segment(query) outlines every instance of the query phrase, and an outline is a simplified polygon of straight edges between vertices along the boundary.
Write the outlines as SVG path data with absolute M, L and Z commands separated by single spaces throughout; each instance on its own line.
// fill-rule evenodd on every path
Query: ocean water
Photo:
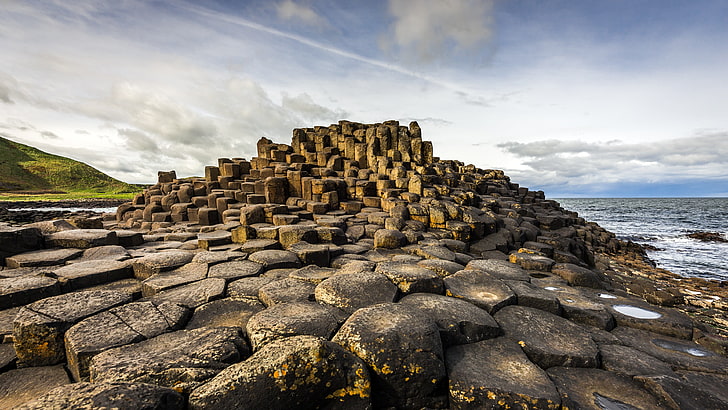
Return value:
M 723 237 L 728 238 L 728 198 L 600 198 L 590 199 L 580 198 L 578 199 L 556 199 L 563 208 L 578 212 L 579 216 L 596 223 L 615 234 L 621 239 L 653 246 L 659 250 L 648 251 L 648 256 L 660 267 L 683 276 L 724 280 L 728 280 L 728 243 L 705 242 L 687 237 L 687 234 L 698 231 L 722 233 Z

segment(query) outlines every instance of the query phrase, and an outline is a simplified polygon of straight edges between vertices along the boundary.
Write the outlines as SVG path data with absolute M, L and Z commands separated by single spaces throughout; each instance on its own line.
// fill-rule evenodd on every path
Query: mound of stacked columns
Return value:
M 497 229 L 494 213 L 504 202 L 493 198 L 512 197 L 518 214 L 518 205 L 544 202 L 543 191 L 533 192 L 514 184 L 500 170 L 484 170 L 452 160 L 441 160 L 433 155 L 432 142 L 422 140 L 421 130 L 416 121 L 404 127 L 394 120 L 370 125 L 340 120 L 338 124 L 294 129 L 291 145 L 275 143 L 264 137 L 257 142 L 258 156 L 248 160 L 241 158 L 220 158 L 217 166 L 206 166 L 204 178 L 177 179 L 174 171 L 160 172 L 158 182 L 118 209 L 117 218 L 125 228 L 159 229 L 177 223 L 194 223 L 205 226 L 238 221 L 244 227 L 263 222 L 276 225 L 290 224 L 302 220 L 315 220 L 321 214 L 356 215 L 364 208 L 380 208 L 391 215 L 386 220 L 386 228 L 404 231 L 446 230 L 445 236 L 464 241 L 478 240 Z M 243 230 L 242 241 L 255 236 L 255 230 Z

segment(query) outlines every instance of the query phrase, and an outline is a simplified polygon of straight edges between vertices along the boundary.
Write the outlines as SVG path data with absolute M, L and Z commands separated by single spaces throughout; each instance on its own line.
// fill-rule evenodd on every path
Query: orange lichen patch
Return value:
M 526 347 L 526 343 L 523 341 L 518 341 L 518 344 L 522 347 Z

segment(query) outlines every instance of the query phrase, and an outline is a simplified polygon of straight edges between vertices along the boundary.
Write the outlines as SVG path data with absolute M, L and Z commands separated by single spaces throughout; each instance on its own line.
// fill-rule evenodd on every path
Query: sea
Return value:
M 717 232 L 728 240 L 728 198 L 565 198 L 555 200 L 565 209 L 576 212 L 588 221 L 595 222 L 621 239 L 652 246 L 657 249 L 647 251 L 649 257 L 659 267 L 683 276 L 728 281 L 728 243 L 714 242 L 705 242 L 687 237 L 692 232 Z

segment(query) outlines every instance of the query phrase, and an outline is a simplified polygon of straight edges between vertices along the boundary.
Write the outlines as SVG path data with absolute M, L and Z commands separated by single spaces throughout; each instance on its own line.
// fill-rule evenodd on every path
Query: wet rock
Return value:
M 516 294 L 517 305 L 529 307 L 545 311 L 560 316 L 562 311 L 560 301 L 553 293 L 520 280 L 511 280 L 505 282 L 510 289 Z
M 258 350 L 264 345 L 274 340 L 299 335 L 317 336 L 329 340 L 340 323 L 340 315 L 337 315 L 333 308 L 312 302 L 304 303 L 279 303 L 257 313 L 251 317 L 247 324 L 247 334 L 254 351 Z
M 255 300 L 249 299 L 237 299 L 227 298 L 213 301 L 202 305 L 196 309 L 190 320 L 185 327 L 187 329 L 195 329 L 205 327 L 211 328 L 216 327 L 238 327 L 245 331 L 248 322 L 251 317 L 265 308 L 257 299 L 257 296 Z
M 47 249 L 27 252 L 8 257 L 5 260 L 6 265 L 10 268 L 44 266 L 63 265 L 66 261 L 77 258 L 83 253 L 83 249 L 67 248 L 68 249 L 61 248 L 59 249 Z
M 130 264 L 126 262 L 110 260 L 104 260 L 102 264 L 95 260 L 90 260 L 71 264 L 52 270 L 62 287 L 67 291 L 72 290 L 76 290 L 127 278 L 131 278 L 134 275 Z
M 249 260 L 263 265 L 266 270 L 274 269 L 293 268 L 301 268 L 301 262 L 295 253 L 283 250 L 262 250 L 250 254 L 248 258 Z
M 499 325 L 486 311 L 472 304 L 460 299 L 445 296 L 426 293 L 414 293 L 404 297 L 398 302 L 417 308 L 433 320 L 438 325 L 443 342 L 446 346 L 471 343 L 498 336 L 501 332 Z
M 454 409 L 513 408 L 548 409 L 560 409 L 561 399 L 555 387 L 544 370 L 529 361 L 516 342 L 505 338 L 497 338 L 474 343 L 451 347 L 445 352 L 446 362 L 449 379 L 450 407 Z
M 516 264 L 504 260 L 490 259 L 474 259 L 467 264 L 465 268 L 467 270 L 478 270 L 483 271 L 498 279 L 505 280 L 513 280 L 529 282 L 531 278 L 525 270 Z
M 225 262 L 211 266 L 206 277 L 213 278 L 222 278 L 228 281 L 233 281 L 242 278 L 256 276 L 263 272 L 264 268 L 262 264 L 247 260 L 239 260 L 235 261 Z
M 693 328 L 692 321 L 689 316 L 676 310 L 657 307 L 634 299 L 619 299 L 607 305 L 610 312 L 614 317 L 618 326 L 625 326 L 649 331 L 688 340 L 692 340 Z
M 398 230 L 388 229 L 378 229 L 374 234 L 374 247 L 377 248 L 393 249 L 397 249 L 407 244 L 407 240 L 404 234 Z
M 0 408 L 7 409 L 15 409 L 24 403 L 37 398 L 60 386 L 70 383 L 69 378 L 62 365 L 50 366 L 16 369 L 0 374 Z
M 598 289 L 604 289 L 604 286 L 598 274 L 588 269 L 572 264 L 567 263 L 565 264 L 556 264 L 551 268 L 551 272 L 563 278 L 572 286 L 580 286 Z
M 435 272 L 431 270 L 407 263 L 393 262 L 381 262 L 377 264 L 375 272 L 383 274 L 398 287 L 403 294 L 416 293 L 423 292 L 441 294 L 443 291 L 443 279 Z
M 208 278 L 202 280 L 159 292 L 148 299 L 155 304 L 160 304 L 164 302 L 169 302 L 178 304 L 186 307 L 190 309 L 194 309 L 213 300 L 221 298 L 224 294 L 226 284 L 224 279 L 220 278 Z
M 482 271 L 474 270 L 462 270 L 443 279 L 446 295 L 463 299 L 483 309 L 492 314 L 505 306 L 516 303 L 516 297 L 512 290 L 502 281 Z
M 188 263 L 191 262 L 195 254 L 191 252 L 180 250 L 172 250 L 168 251 L 152 253 L 137 259 L 133 260 L 132 267 L 134 272 L 134 276 L 138 279 L 143 280 L 161 272 L 172 270 Z
M 87 381 L 89 374 L 89 363 L 94 356 L 107 349 L 145 340 L 166 332 L 181 328 L 189 316 L 189 310 L 176 304 L 165 303 L 156 306 L 150 302 L 137 302 L 123 305 L 84 319 L 70 328 L 66 333 L 64 339 L 69 370 L 76 381 Z
M 666 374 L 643 376 L 638 376 L 634 379 L 671 409 L 717 409 L 724 408 L 728 400 L 725 388 L 728 383 L 728 376 L 715 374 L 692 372 L 682 372 L 675 374 Z
M 446 378 L 442 347 L 437 325 L 415 308 L 401 304 L 386 303 L 360 309 L 350 316 L 332 339 L 367 363 L 372 379 L 372 398 L 375 407 L 394 406 L 404 408 L 440 407 L 446 404 L 443 389 Z
M 316 301 L 336 307 L 350 314 L 361 308 L 381 303 L 393 302 L 397 292 L 397 288 L 384 274 L 368 271 L 361 272 L 339 273 L 323 281 L 317 285 L 314 291 Z
M 310 282 L 289 278 L 274 281 L 261 287 L 259 290 L 258 297 L 262 303 L 269 307 L 279 303 L 308 302 L 314 300 L 314 293 L 316 285 Z
M 47 247 L 70 248 L 78 248 L 85 249 L 99 246 L 110 245 L 118 245 L 119 242 L 115 231 L 110 231 L 103 229 L 75 229 L 73 230 L 62 231 L 46 235 L 44 239 Z
M 602 362 L 602 366 L 605 370 L 631 377 L 639 375 L 648 375 L 673 374 L 671 367 L 667 364 L 641 351 L 626 346 L 610 344 L 599 345 Z
M 684 340 L 650 332 L 619 326 L 611 332 L 617 336 L 622 343 L 637 350 L 644 352 L 678 369 L 703 372 L 724 374 L 728 366 L 728 358 L 720 356 L 691 341 Z
M 61 289 L 60 285 L 56 279 L 39 275 L 5 278 L 0 278 L 0 309 L 7 309 L 13 307 L 25 305 L 44 298 L 57 295 L 61 293 Z
M 297 336 L 273 341 L 253 354 L 249 359 L 229 367 L 191 393 L 189 405 L 191 409 L 241 408 L 300 409 L 314 408 L 349 409 L 370 409 L 371 384 L 367 370 L 361 360 L 336 344 L 311 336 Z
M 27 366 L 45 366 L 63 362 L 65 357 L 64 333 L 74 324 L 87 317 L 108 309 L 131 302 L 131 295 L 117 291 L 85 291 L 71 293 L 52 297 L 41 300 L 21 308 L 14 320 L 13 325 L 14 348 L 18 357 L 19 364 Z
M 179 391 L 188 391 L 205 381 L 212 378 L 224 368 L 243 359 L 249 355 L 249 349 L 239 328 L 220 327 L 183 330 L 163 334 L 141 342 L 107 350 L 95 356 L 90 363 L 90 381 L 94 383 L 124 382 L 137 383 L 149 383 L 167 387 L 173 387 Z
M 150 384 L 134 383 L 75 383 L 56 388 L 41 396 L 16 408 L 24 410 L 38 410 L 67 408 L 84 409 L 96 409 L 143 410 L 183 410 L 185 401 L 181 394 L 171 389 Z
M 623 409 L 636 408 L 648 410 L 664 408 L 657 399 L 629 378 L 602 370 L 596 369 L 555 367 L 548 369 L 547 373 L 557 387 L 562 399 L 562 405 L 569 408 L 602 410 L 607 409 Z
M 503 330 L 506 337 L 518 342 L 531 361 L 537 364 L 543 369 L 556 366 L 585 367 L 597 367 L 599 363 L 599 350 L 589 335 L 584 333 L 579 326 L 565 319 L 547 312 L 523 306 L 506 306 L 494 315 L 494 317 Z

